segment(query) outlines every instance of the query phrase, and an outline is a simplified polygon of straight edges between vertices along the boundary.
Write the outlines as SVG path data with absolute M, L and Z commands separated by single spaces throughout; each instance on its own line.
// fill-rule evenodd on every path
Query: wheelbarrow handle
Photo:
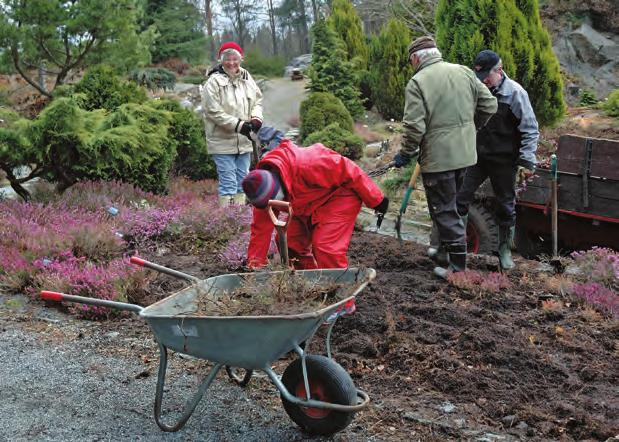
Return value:
M 64 301 L 84 304 L 107 307 L 122 310 L 132 311 L 139 314 L 144 308 L 138 305 L 113 301 L 92 298 L 72 295 L 51 291 L 41 291 L 40 294 L 43 299 L 57 302 Z
M 287 227 L 288 223 L 293 215 L 293 212 L 289 202 L 278 200 L 268 200 L 268 213 L 273 223 L 276 227 Z M 273 206 L 281 210 L 287 211 L 289 213 L 288 220 L 284 221 L 278 219 L 278 218 L 273 211 Z
M 172 269 L 165 267 L 143 259 L 133 255 L 130 259 L 131 263 L 139 266 L 144 267 L 163 273 L 179 278 L 187 280 L 194 283 L 200 282 L 200 279 L 191 275 Z

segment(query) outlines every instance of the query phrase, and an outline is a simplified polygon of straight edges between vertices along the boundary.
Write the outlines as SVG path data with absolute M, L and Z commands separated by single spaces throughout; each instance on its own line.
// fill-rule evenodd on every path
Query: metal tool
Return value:
M 400 209 L 395 222 L 395 228 L 397 237 L 400 241 L 402 240 L 401 233 L 401 222 L 403 214 L 405 213 L 412 193 L 415 188 L 416 182 L 419 176 L 420 172 L 420 164 L 417 162 L 415 167 L 410 180 L 407 187 Z
M 260 143 L 259 144 L 258 134 L 252 130 L 249 135 L 250 140 L 252 144 L 252 158 L 250 166 L 250 170 L 256 169 L 255 168 L 260 159 L 259 152 L 258 148 Z
M 287 230 L 288 224 L 293 215 L 293 212 L 289 202 L 278 200 L 268 200 L 268 213 L 274 225 L 277 232 L 277 242 L 282 264 L 287 267 L 289 266 L 289 258 L 287 240 Z M 273 210 L 274 206 L 277 210 L 288 212 L 288 218 L 284 221 L 279 219 Z
M 367 171 L 368 176 L 374 178 L 386 174 L 391 168 L 395 167 L 395 161 L 392 161 L 382 166 L 368 172 Z

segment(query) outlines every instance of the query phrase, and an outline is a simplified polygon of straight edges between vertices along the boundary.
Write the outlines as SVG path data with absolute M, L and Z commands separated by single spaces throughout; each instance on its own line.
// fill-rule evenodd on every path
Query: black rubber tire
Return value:
M 324 356 L 311 355 L 306 357 L 306 364 L 311 394 L 311 398 L 326 402 L 347 405 L 355 405 L 357 400 L 357 390 L 349 374 L 338 363 Z M 345 412 L 323 409 L 301 407 L 288 401 L 281 395 L 282 402 L 285 410 L 292 420 L 307 433 L 317 435 L 330 435 L 345 429 L 351 422 L 354 416 L 354 412 Z M 305 391 L 301 359 L 296 359 L 285 370 L 282 377 L 282 382 L 288 391 L 295 396 L 305 398 Z
M 548 241 L 544 241 L 537 235 L 528 232 L 523 228 L 516 226 L 515 235 L 515 243 L 516 249 L 521 256 L 528 259 L 535 259 L 544 254 L 548 254 L 552 253 L 551 249 L 545 246 L 550 243 L 550 238 Z
M 233 367 L 226 365 L 225 368 L 226 372 L 231 380 L 241 387 L 245 387 L 250 381 L 254 370 L 245 370 L 245 374 L 243 375 L 237 372 L 239 370 L 244 370 L 244 369 Z
M 469 207 L 467 229 L 467 248 L 469 253 L 485 254 L 490 255 L 494 253 L 498 250 L 498 226 L 492 213 L 479 202 L 474 202 Z M 473 233 L 478 236 L 478 240 L 474 246 L 469 239 L 473 237 Z

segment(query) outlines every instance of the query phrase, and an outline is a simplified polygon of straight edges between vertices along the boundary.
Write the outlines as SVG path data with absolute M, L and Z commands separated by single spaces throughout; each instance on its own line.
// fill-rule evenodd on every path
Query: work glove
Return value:
M 389 204 L 389 199 L 385 196 L 379 204 L 373 208 L 377 214 L 379 213 L 384 215 L 387 212 Z
M 534 168 L 532 169 L 528 167 L 522 166 L 518 166 L 517 168 L 516 179 L 516 187 L 520 187 L 524 185 L 527 181 L 529 179 L 534 175 Z
M 239 133 L 247 137 L 247 138 L 251 140 L 250 134 L 252 130 L 252 123 L 250 122 L 244 121 L 239 131 Z
M 395 155 L 394 160 L 394 165 L 396 168 L 400 168 L 409 164 L 411 160 L 408 156 L 404 156 L 400 153 L 399 153 Z
M 262 122 L 260 119 L 256 118 L 252 118 L 251 121 L 252 130 L 257 134 L 262 126 Z

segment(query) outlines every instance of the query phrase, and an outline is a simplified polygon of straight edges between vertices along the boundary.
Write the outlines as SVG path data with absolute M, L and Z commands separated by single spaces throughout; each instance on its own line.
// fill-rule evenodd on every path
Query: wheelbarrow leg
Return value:
M 162 422 L 161 413 L 162 402 L 167 364 L 167 348 L 159 343 L 160 357 L 160 361 L 154 409 L 155 419 L 157 424 L 163 431 L 170 432 L 175 432 L 182 428 L 192 414 L 202 397 L 221 368 L 223 364 L 216 364 L 204 379 L 198 390 L 190 400 L 186 404 L 181 417 L 174 425 L 168 425 Z

